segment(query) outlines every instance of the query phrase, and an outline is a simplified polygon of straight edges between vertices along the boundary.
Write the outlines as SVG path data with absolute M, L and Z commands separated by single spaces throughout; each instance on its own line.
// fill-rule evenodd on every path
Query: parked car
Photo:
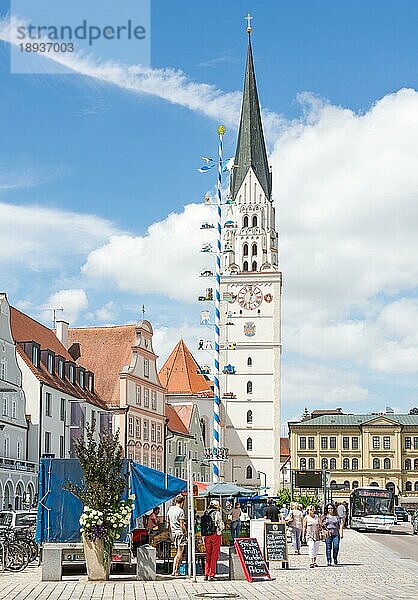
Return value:
M 418 510 L 416 510 L 413 515 L 412 518 L 413 534 L 418 535 Z
M 395 509 L 395 515 L 397 522 L 402 521 L 404 522 L 408 522 L 409 518 L 408 517 L 408 513 L 403 506 L 396 506 Z
M 35 529 L 37 520 L 37 510 L 4 510 L 0 512 L 0 531 L 6 529 L 12 529 L 16 531 L 25 530 L 29 528 L 33 530 Z

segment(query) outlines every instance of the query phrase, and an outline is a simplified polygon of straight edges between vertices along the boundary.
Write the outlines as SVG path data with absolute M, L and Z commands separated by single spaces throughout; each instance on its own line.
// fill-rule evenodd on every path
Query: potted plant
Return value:
M 129 477 L 123 473 L 123 452 L 118 440 L 118 432 L 114 435 L 107 431 L 100 434 L 98 443 L 95 438 L 95 423 L 86 427 L 86 435 L 77 439 L 75 443 L 75 453 L 79 460 L 82 471 L 82 480 L 80 486 L 68 481 L 65 488 L 76 496 L 83 504 L 83 512 L 80 517 L 80 532 L 82 536 L 88 576 L 89 580 L 105 580 L 109 579 L 111 561 L 114 542 L 129 523 L 134 505 L 132 496 L 124 500 Z

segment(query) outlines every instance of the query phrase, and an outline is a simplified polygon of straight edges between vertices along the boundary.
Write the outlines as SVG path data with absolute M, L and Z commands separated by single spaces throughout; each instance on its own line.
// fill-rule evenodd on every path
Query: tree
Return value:
M 129 522 L 133 507 L 133 496 L 126 500 L 122 500 L 128 485 L 128 475 L 123 473 L 123 452 L 119 442 L 119 432 L 113 435 L 108 430 L 99 435 L 99 443 L 95 439 L 95 421 L 91 426 L 87 425 L 85 435 L 77 439 L 75 443 L 75 453 L 79 460 L 82 471 L 82 480 L 80 485 L 68 481 L 64 488 L 76 496 L 84 505 L 83 513 L 80 518 L 80 531 L 86 539 L 92 542 L 100 542 L 103 547 L 103 556 L 104 564 L 110 564 L 111 555 L 114 542 Z
M 94 436 L 96 426 L 95 421 L 91 426 L 87 425 L 85 438 L 81 435 L 75 442 L 74 448 L 83 473 L 81 485 L 68 482 L 66 488 L 76 496 L 83 504 L 102 511 L 111 507 L 116 507 L 120 502 L 127 486 L 128 476 L 123 474 L 123 452 L 119 442 L 119 432 L 113 435 L 107 430 L 100 434 L 98 444 Z
M 413 407 L 415 408 L 410 409 L 409 414 L 412 415 L 418 415 L 418 407 Z

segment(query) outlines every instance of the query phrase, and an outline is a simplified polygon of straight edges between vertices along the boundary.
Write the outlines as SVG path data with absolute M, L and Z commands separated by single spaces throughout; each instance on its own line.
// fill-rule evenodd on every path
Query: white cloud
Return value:
M 302 99 L 305 104 L 304 122 L 290 124 L 287 130 L 278 140 L 271 158 L 274 175 L 274 193 L 278 206 L 281 241 L 281 266 L 284 272 L 284 347 L 302 355 L 324 360 L 341 359 L 387 372 L 418 371 L 418 365 L 409 330 L 416 332 L 415 301 L 402 311 L 402 322 L 394 313 L 401 308 L 396 305 L 385 312 L 385 307 L 396 296 L 407 294 L 416 297 L 418 292 L 418 235 L 418 204 L 416 200 L 418 185 L 418 92 L 405 89 L 384 97 L 363 114 L 358 115 L 347 109 L 330 105 L 306 94 Z M 388 321 L 397 329 L 397 338 L 387 325 Z
M 104 323 L 113 322 L 117 315 L 117 309 L 115 304 L 113 301 L 109 301 L 104 305 L 96 310 L 94 314 L 95 317 L 99 322 Z
M 0 221 L 1 225 L 0 248 L 0 264 L 20 264 L 27 268 L 38 271 L 45 271 L 65 267 L 64 260 L 68 262 L 72 259 L 83 257 L 93 248 L 118 231 L 109 222 L 97 216 L 89 215 L 31 205 L 27 206 L 21 206 L 0 202 Z
M 49 296 L 44 309 L 39 317 L 44 321 L 51 320 L 51 308 L 62 308 L 63 312 L 57 313 L 57 318 L 61 318 L 68 321 L 70 324 L 74 324 L 77 320 L 81 312 L 87 309 L 88 305 L 88 300 L 86 292 L 82 289 L 63 289 Z
M 210 239 L 211 235 L 200 229 L 201 223 L 209 218 L 211 209 L 202 205 L 192 204 L 185 206 L 183 213 L 172 213 L 165 219 L 150 226 L 145 236 L 135 236 L 123 235 L 113 236 L 108 243 L 92 251 L 82 269 L 83 273 L 91 280 L 114 282 L 122 290 L 143 294 L 152 293 L 163 294 L 171 298 L 189 303 L 197 301 L 197 295 L 212 281 L 198 277 L 200 270 L 212 263 L 212 269 L 214 258 L 200 252 L 202 241 Z
M 337 407 L 349 403 L 367 402 L 369 391 L 360 384 L 358 375 L 353 373 L 339 370 L 316 363 L 305 363 L 301 366 L 286 366 L 284 371 L 285 375 L 282 394 L 284 403 L 292 408 L 296 405 L 302 408 L 306 406 L 315 406 L 325 403 Z
M 236 129 L 239 119 L 242 92 L 225 92 L 212 85 L 192 81 L 182 71 L 168 68 L 160 69 L 154 69 L 140 65 L 126 65 L 118 62 L 102 61 L 77 53 L 54 53 L 48 54 L 45 58 L 53 61 L 81 75 L 93 78 L 131 92 L 151 95 L 200 113 L 216 120 L 221 120 L 227 126 Z M 13 18 L 0 20 L 0 39 L 16 46 L 20 43 L 16 36 L 18 26 L 27 23 L 23 20 Z M 263 111 L 265 129 L 269 131 L 269 135 L 276 132 L 281 127 L 282 121 L 278 115 L 270 111 Z

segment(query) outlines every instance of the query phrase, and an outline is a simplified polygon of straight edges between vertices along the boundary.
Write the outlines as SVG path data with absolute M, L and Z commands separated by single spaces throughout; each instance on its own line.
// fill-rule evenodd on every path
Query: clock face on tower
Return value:
M 259 287 L 250 285 L 247 285 L 240 289 L 238 293 L 238 299 L 239 305 L 243 308 L 250 310 L 255 309 L 259 307 L 263 299 L 263 294 Z

